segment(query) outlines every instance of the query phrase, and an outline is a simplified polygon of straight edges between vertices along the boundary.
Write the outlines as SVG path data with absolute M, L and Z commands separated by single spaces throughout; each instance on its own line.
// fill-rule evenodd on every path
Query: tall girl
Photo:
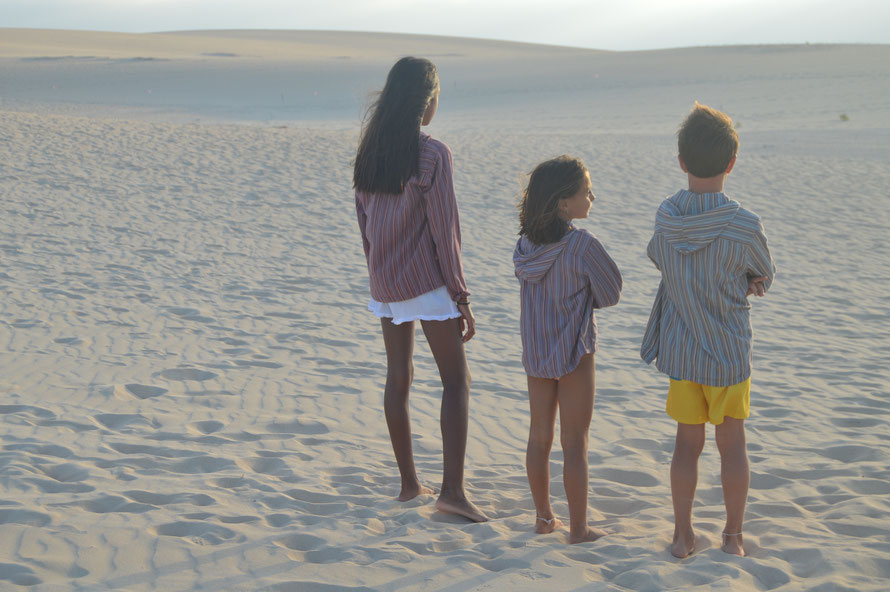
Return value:
M 552 510 L 549 492 L 549 457 L 553 441 L 557 411 L 560 417 L 560 436 L 564 459 L 563 480 L 569 507 L 570 528 L 569 543 L 578 543 L 595 540 L 606 533 L 588 525 L 588 433 L 593 411 L 595 388 L 594 352 L 597 348 L 597 330 L 594 310 L 618 303 L 622 286 L 620 271 L 597 238 L 587 231 L 573 227 L 570 220 L 587 217 L 594 198 L 589 173 L 581 160 L 564 155 L 540 164 L 533 171 L 520 205 L 520 236 L 514 252 L 515 271 L 521 286 L 521 334 L 523 349 L 522 359 L 527 375 L 531 420 L 526 461 L 528 478 L 536 510 L 535 532 L 547 534 L 563 526 Z
M 459 217 L 452 176 L 452 155 L 449 147 L 419 129 L 432 121 L 438 107 L 439 81 L 436 67 L 428 60 L 408 57 L 400 59 L 390 70 L 386 83 L 364 124 L 354 166 L 355 204 L 369 271 L 371 298 L 368 309 L 380 318 L 387 359 L 387 376 L 384 394 L 385 417 L 401 478 L 400 502 L 436 492 L 420 483 L 414 464 L 408 402 L 413 375 L 413 354 L 415 321 L 419 320 L 438 368 L 443 387 L 440 422 L 443 444 L 444 467 L 442 487 L 435 505 L 438 510 L 460 515 L 478 523 L 488 520 L 465 496 L 463 477 L 467 433 L 470 378 L 463 344 L 472 338 L 476 329 L 462 267 Z

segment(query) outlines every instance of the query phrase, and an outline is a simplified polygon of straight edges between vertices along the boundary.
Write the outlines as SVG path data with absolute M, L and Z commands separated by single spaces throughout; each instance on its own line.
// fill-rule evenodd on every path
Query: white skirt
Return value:
M 378 302 L 372 298 L 367 308 L 379 318 L 392 318 L 393 324 L 399 324 L 410 321 L 419 320 L 428 320 L 439 321 L 460 317 L 461 315 L 455 303 L 451 298 L 446 287 L 444 286 L 405 301 L 385 303 Z

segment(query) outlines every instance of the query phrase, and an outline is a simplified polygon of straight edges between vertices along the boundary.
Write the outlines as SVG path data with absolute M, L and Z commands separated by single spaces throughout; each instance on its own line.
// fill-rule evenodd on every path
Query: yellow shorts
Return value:
M 670 385 L 666 407 L 667 414 L 680 423 L 689 424 L 701 424 L 708 421 L 715 425 L 721 425 L 727 416 L 737 419 L 747 419 L 750 414 L 750 389 L 751 381 L 750 377 L 741 383 L 725 387 L 718 387 L 699 384 L 691 381 L 670 379 Z

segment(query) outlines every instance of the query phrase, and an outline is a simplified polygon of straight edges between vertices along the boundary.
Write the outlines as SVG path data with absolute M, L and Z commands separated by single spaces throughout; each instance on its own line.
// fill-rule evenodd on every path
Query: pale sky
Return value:
M 132 32 L 150 32 L 201 29 L 310 29 L 393 32 L 473 37 L 617 50 L 649 49 L 701 45 L 780 43 L 890 43 L 890 0 L 421 0 L 0 0 L 0 28 L 45 28 Z

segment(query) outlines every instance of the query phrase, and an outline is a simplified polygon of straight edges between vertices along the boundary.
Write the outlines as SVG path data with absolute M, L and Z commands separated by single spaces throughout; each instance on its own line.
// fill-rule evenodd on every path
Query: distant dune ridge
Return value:
M 218 31 L 135 34 L 0 29 L 0 344 L 0 589 L 34 586 L 40 590 L 557 590 L 886 590 L 890 574 L 890 425 L 888 334 L 890 138 L 890 45 L 710 47 L 638 52 L 613 52 L 467 39 L 342 32 Z M 378 322 L 365 310 L 369 286 L 353 209 L 351 170 L 361 116 L 395 58 L 422 54 L 438 63 L 442 84 L 440 112 L 428 131 L 452 146 L 463 230 L 465 270 L 478 321 L 478 335 L 467 348 L 473 379 L 467 473 L 469 493 L 493 521 L 475 525 L 435 512 L 430 498 L 397 503 L 398 477 L 381 411 L 385 361 Z M 740 127 L 741 151 L 726 193 L 761 215 L 780 272 L 769 295 L 754 302 L 755 360 L 748 438 L 752 478 L 745 532 L 748 558 L 730 558 L 718 550 L 723 517 L 718 458 L 711 431 L 702 461 L 695 518 L 700 550 L 682 563 L 669 555 L 672 520 L 668 474 L 675 426 L 663 411 L 667 379 L 639 361 L 638 348 L 659 276 L 644 254 L 659 201 L 686 181 L 676 164 L 675 130 L 694 100 L 728 111 Z M 598 391 L 590 445 L 592 515 L 611 535 L 591 545 L 566 546 L 564 533 L 538 537 L 523 464 L 528 414 L 518 335 L 518 289 L 510 260 L 517 227 L 515 202 L 525 175 L 537 162 L 563 152 L 586 159 L 598 198 L 584 226 L 599 236 L 623 271 L 626 287 L 620 304 L 599 314 Z M 441 474 L 437 373 L 420 337 L 412 405 L 417 463 L 422 479 L 435 487 Z M 552 470 L 555 500 L 564 500 L 559 447 Z

